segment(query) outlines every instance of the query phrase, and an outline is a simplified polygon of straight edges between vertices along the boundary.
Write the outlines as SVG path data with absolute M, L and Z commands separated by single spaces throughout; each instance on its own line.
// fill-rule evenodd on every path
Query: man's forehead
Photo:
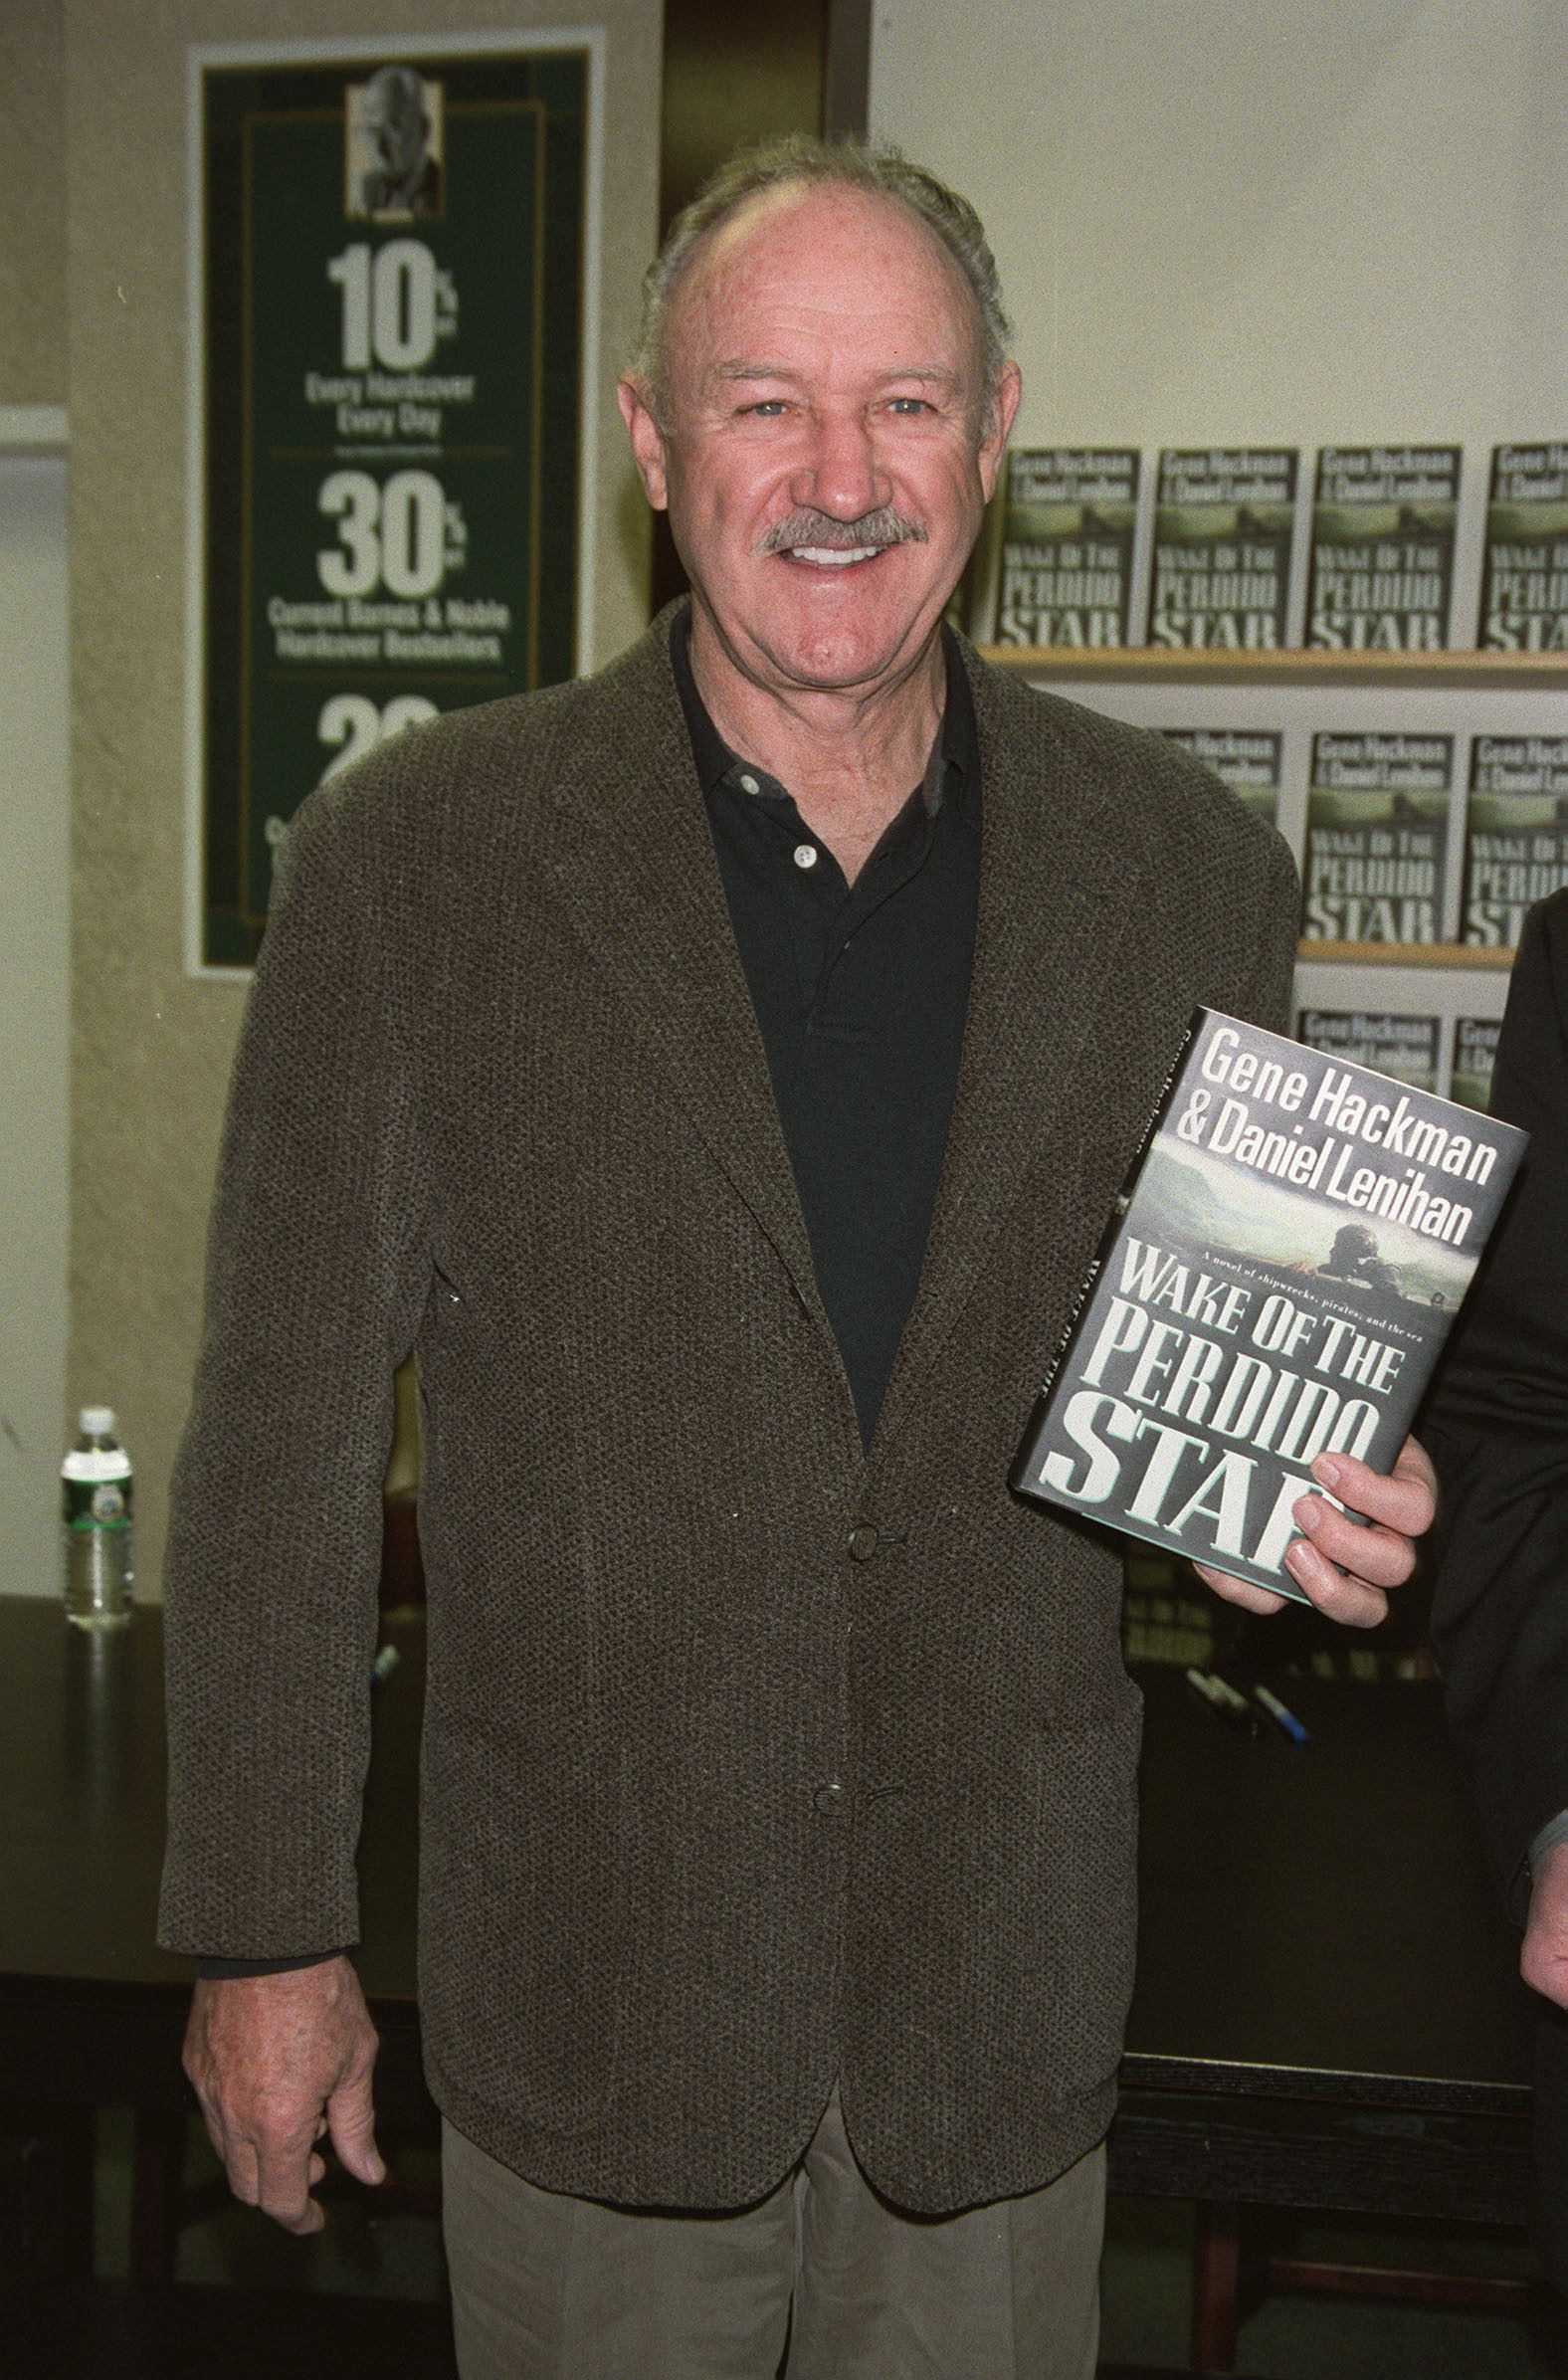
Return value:
M 702 297 L 751 273 L 766 273 L 810 291 L 819 279 L 824 250 L 899 250 L 911 274 L 933 274 L 968 292 L 962 274 L 942 242 L 911 208 L 892 195 L 844 183 L 802 180 L 787 182 L 748 196 L 702 239 L 681 280 L 680 297 Z

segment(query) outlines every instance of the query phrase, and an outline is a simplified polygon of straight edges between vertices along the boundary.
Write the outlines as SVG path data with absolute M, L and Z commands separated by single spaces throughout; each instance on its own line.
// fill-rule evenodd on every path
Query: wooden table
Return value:
M 1141 1951 L 1109 2160 L 1112 2188 L 1200 2201 L 1200 2248 L 1195 2278 L 1193 2368 L 1211 2372 L 1234 2368 L 1241 2206 L 1276 2206 L 1521 2225 L 1527 2204 L 1531 1999 L 1517 1979 L 1517 1944 L 1487 1880 L 1433 1685 L 1270 1680 L 1312 1736 L 1302 1751 L 1274 1728 L 1255 1740 L 1224 1729 L 1173 1671 L 1140 1671 L 1146 1701 L 1140 1866 Z M 1311 2281 L 1314 2269 L 1279 2267 L 1283 2278 Z
M 1358 2209 L 1517 2223 L 1525 2206 L 1528 2021 L 1512 1940 L 1484 1880 L 1431 1686 L 1275 1682 L 1313 1733 L 1304 1752 L 1274 1731 L 1255 1741 L 1225 1730 L 1172 1672 L 1150 1670 L 1143 1802 L 1141 1958 L 1110 2159 L 1114 2189 L 1195 2198 L 1213 2209 L 1203 2288 L 1220 2311 L 1198 2368 L 1224 2369 L 1226 2288 L 1234 2305 L 1234 2231 L 1223 2212 L 1240 2204 Z M 143 1609 L 121 1635 L 91 1639 L 68 1627 L 51 1601 L 0 1596 L 0 1807 L 8 1814 L 0 1881 L 0 2099 L 137 2109 L 141 2142 L 134 2269 L 164 2270 L 172 2211 L 158 2165 L 188 2094 L 177 2063 L 189 1968 L 152 1946 L 164 1793 L 160 1614 Z M 423 1661 L 419 1619 L 389 1624 L 402 1659 L 376 1694 L 375 1740 L 361 1852 L 364 1939 L 358 1965 L 384 2040 L 377 2098 L 391 2124 L 428 2121 L 413 1998 L 415 1803 Z

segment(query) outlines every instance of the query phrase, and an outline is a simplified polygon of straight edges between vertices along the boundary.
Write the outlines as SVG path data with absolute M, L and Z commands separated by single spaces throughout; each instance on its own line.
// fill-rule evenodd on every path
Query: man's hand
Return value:
M 200 2100 L 209 2135 L 224 2162 L 233 2193 L 298 2235 L 319 2231 L 325 2218 L 309 2192 L 326 2170 L 315 2143 L 327 2132 L 344 2167 L 363 2183 L 379 2184 L 385 2171 L 374 2141 L 370 2076 L 378 2044 L 352 1963 L 342 1954 L 322 1963 L 268 1976 L 197 1981 L 184 2045 L 184 2067 Z
M 1304 1494 L 1293 1507 L 1293 1517 L 1304 1534 L 1288 1548 L 1284 1563 L 1298 1587 L 1323 1614 L 1347 1626 L 1374 1627 L 1388 1614 L 1388 1592 L 1406 1582 L 1415 1567 L 1415 1540 L 1431 1526 L 1436 1510 L 1436 1479 L 1426 1453 L 1413 1438 L 1407 1438 L 1391 1475 L 1380 1475 L 1347 1454 L 1322 1454 L 1310 1467 L 1317 1483 L 1372 1525 L 1359 1525 L 1324 1497 Z M 1260 1614 L 1282 1609 L 1287 1599 L 1268 1589 L 1200 1565 L 1199 1574 L 1218 1595 Z
M 1520 1957 L 1520 1972 L 1526 1984 L 1558 2005 L 1568 2009 L 1568 1843 L 1559 1843 L 1549 1850 L 1534 1871 L 1526 1929 Z

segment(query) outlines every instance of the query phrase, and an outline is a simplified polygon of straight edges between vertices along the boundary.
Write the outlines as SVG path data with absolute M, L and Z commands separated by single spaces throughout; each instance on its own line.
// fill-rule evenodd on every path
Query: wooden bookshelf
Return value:
M 1407 944 L 1302 939 L 1298 942 L 1297 963 L 1347 963 L 1470 971 L 1488 970 L 1507 972 L 1515 955 L 1511 948 L 1486 948 L 1453 943 Z
M 1503 692 L 1568 694 L 1568 654 L 1518 654 L 1458 650 L 1435 653 L 1346 653 L 1295 648 L 1257 652 L 1131 646 L 1119 648 L 1032 648 L 992 645 L 981 648 L 986 659 L 1008 673 L 1033 682 L 1090 688 L 1144 685 L 1301 690 Z M 1298 964 L 1507 972 L 1514 952 L 1453 943 L 1412 944 L 1300 940 Z
M 982 647 L 986 660 L 1025 679 L 1083 684 L 1163 684 L 1201 686 L 1395 689 L 1415 688 L 1457 692 L 1479 690 L 1568 693 L 1568 654 L 1517 654 L 1454 650 L 1437 653 L 1340 653 L 1298 648 L 1250 653 L 1226 649 L 1193 650 L 1143 646 L 1114 648 L 1030 648 L 1007 645 Z

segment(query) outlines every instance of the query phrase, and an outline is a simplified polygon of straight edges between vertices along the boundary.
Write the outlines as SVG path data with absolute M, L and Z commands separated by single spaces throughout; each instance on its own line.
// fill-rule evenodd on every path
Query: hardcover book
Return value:
M 1472 739 L 1466 837 L 1466 879 L 1461 931 L 1463 941 L 1470 946 L 1515 948 L 1527 908 L 1568 882 L 1568 736 L 1478 734 Z
M 1284 645 L 1295 518 L 1298 457 L 1295 450 L 1164 450 L 1160 456 L 1146 642 L 1160 647 L 1268 650 Z
M 1366 731 L 1317 733 L 1313 738 L 1303 883 L 1302 939 L 1426 944 L 1442 940 L 1448 830 L 1455 737 Z
M 1216 774 L 1271 826 L 1275 823 L 1281 768 L 1282 732 L 1278 730 L 1195 729 L 1163 729 L 1166 740 L 1186 751 Z
M 1488 1110 L 1493 1068 L 1501 1020 L 1461 1017 L 1456 1020 L 1451 1096 L 1457 1102 L 1484 1114 Z
M 1454 548 L 1463 455 L 1459 447 L 1324 448 L 1318 458 L 1312 524 L 1306 643 L 1312 648 L 1355 651 L 1438 651 L 1448 646 L 1452 608 Z
M 1320 1451 L 1344 1451 L 1390 1470 L 1528 1137 L 1379 1073 L 1211 1010 L 1199 1010 L 1031 1421 L 1010 1480 L 1015 1491 L 1303 1601 L 1281 1560 L 1296 1534 L 1291 1506 L 1314 1487 L 1308 1466 Z
M 1140 460 L 1137 450 L 1049 449 L 1015 451 L 1009 456 L 995 633 L 996 643 L 1039 647 L 1122 647 L 1128 642 L 1128 616 L 1136 530 Z
M 1436 1016 L 1412 1016 L 1381 1012 L 1334 1012 L 1306 1008 L 1297 1018 L 1297 1037 L 1307 1048 L 1375 1070 L 1407 1085 L 1432 1092 L 1438 1090 L 1440 1022 Z
M 1523 652 L 1568 652 L 1568 444 L 1554 443 L 1530 446 L 1500 445 L 1492 450 L 1476 641 L 1478 649 Z

